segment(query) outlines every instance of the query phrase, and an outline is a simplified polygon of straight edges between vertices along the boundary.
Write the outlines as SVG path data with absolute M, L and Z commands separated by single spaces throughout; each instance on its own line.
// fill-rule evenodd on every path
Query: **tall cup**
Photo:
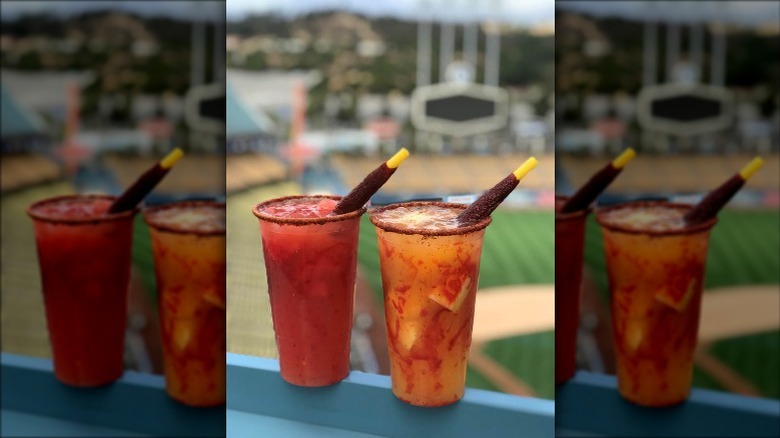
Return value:
M 420 217 L 448 214 L 452 219 L 466 207 L 460 204 L 433 202 L 411 202 L 395 204 L 371 210 L 370 218 L 376 229 L 384 294 L 385 313 L 391 369 L 392 391 L 398 399 L 414 405 L 432 407 L 455 403 L 464 396 L 468 354 L 470 348 L 482 245 L 485 229 L 491 222 L 490 217 L 468 227 L 443 226 L 437 229 L 428 229 L 409 227 Z
M 704 275 L 710 231 L 717 219 L 687 227 L 681 219 L 691 206 L 659 201 L 636 201 L 598 209 L 596 215 L 602 229 L 611 296 L 613 340 L 616 353 L 618 385 L 621 396 L 634 403 L 647 406 L 664 406 L 679 403 L 686 399 L 691 390 L 694 350 L 696 346 Z
M 105 214 L 116 197 L 100 195 L 72 195 L 52 198 L 34 203 L 26 211 L 33 221 L 48 329 L 52 349 L 55 377 L 65 384 L 86 387 L 107 384 L 119 378 L 124 372 L 124 338 L 126 326 L 132 238 L 135 210 L 114 214 Z
M 321 216 L 316 213 L 319 205 L 327 204 L 331 210 L 340 196 L 290 196 L 259 203 L 253 209 L 253 213 L 259 220 L 274 330 L 279 357 L 281 377 L 289 383 L 300 386 L 316 387 L 337 383 L 348 375 L 350 368 L 350 343 L 353 314 L 358 238 L 360 219 L 366 208 L 340 215 Z
M 150 229 L 158 293 L 158 308 L 161 326 L 167 393 L 174 399 L 190 406 L 217 406 L 225 403 L 226 305 L 226 260 L 225 204 L 213 201 L 182 201 L 143 209 L 144 218 Z
M 586 220 L 591 209 L 577 211 L 569 213 L 558 212 L 568 198 L 561 196 L 556 196 L 555 233 L 555 379 L 556 385 L 569 380 L 575 374 L 576 362 L 577 336 L 580 318 L 583 260 L 584 241 Z

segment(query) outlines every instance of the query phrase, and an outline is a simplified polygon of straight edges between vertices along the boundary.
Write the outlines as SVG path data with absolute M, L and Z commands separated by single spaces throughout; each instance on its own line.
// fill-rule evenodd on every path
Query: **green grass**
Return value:
M 762 396 L 776 399 L 780 398 L 780 380 L 777 376 L 777 371 L 780 367 L 780 331 L 775 331 L 730 339 L 714 343 L 710 349 L 710 353 L 737 373 L 745 377 L 757 387 Z M 702 371 L 695 367 L 693 385 L 697 387 L 719 390 L 726 390 L 718 382 Z
M 554 216 L 552 212 L 498 210 L 493 215 L 493 222 L 486 230 L 480 268 L 479 289 L 518 284 L 554 284 Z M 485 353 L 531 386 L 541 398 L 554 398 L 554 337 L 552 332 L 496 340 L 485 345 Z M 361 223 L 358 253 L 359 264 L 372 287 L 375 300 L 380 306 L 383 301 L 381 275 L 375 229 L 365 215 Z M 468 369 L 466 386 L 495 391 L 496 387 L 477 371 Z M 518 317 L 522 317 L 522 309 L 518 309 Z
M 492 391 L 499 392 L 501 391 L 494 385 L 485 377 L 482 374 L 468 366 L 466 376 L 466 387 L 471 388 L 475 388 Z
M 516 284 L 554 284 L 554 215 L 550 212 L 499 211 L 493 213 L 493 222 L 487 229 L 484 240 L 481 260 L 479 284 L 480 289 Z M 382 289 L 381 276 L 375 229 L 366 215 L 362 219 L 360 231 L 358 254 L 359 263 L 372 287 L 377 302 L 382 302 Z
M 711 233 L 705 278 L 705 289 L 746 284 L 780 284 L 780 213 L 764 211 L 730 211 L 726 210 L 719 215 L 719 221 Z M 601 231 L 592 215 L 588 221 L 586 231 L 586 243 L 584 251 L 585 264 L 596 282 L 602 297 L 608 301 L 608 286 Z
M 539 398 L 553 399 L 555 390 L 554 385 L 555 356 L 554 347 L 554 331 L 547 332 L 538 333 L 497 340 L 489 343 L 485 348 L 486 354 L 509 369 L 523 380 L 532 386 Z
M 132 260 L 134 267 L 139 275 L 143 284 L 145 290 L 150 296 L 150 303 L 157 303 L 157 291 L 151 240 L 149 228 L 143 219 L 143 215 L 138 214 L 135 219 L 132 247 Z
M 778 372 L 780 365 L 780 331 L 770 332 L 736 338 L 718 342 L 711 347 L 711 353 L 740 374 L 748 377 L 759 389 L 762 395 L 776 399 L 780 397 L 780 379 L 778 379 Z
M 516 284 L 554 284 L 554 216 L 552 212 L 496 211 L 493 215 L 493 222 L 488 228 L 485 235 L 480 273 L 480 288 L 485 288 Z
M 705 289 L 730 286 L 780 283 L 780 213 L 773 211 L 747 211 L 725 210 L 719 214 L 719 221 L 711 233 L 705 278 Z M 780 331 L 775 331 L 716 342 L 711 347 L 712 354 L 756 385 L 765 397 L 780 398 L 780 379 L 777 374 L 780 364 Z M 588 222 L 586 230 L 585 263 L 596 284 L 605 303 L 609 300 L 608 283 L 600 228 L 592 216 Z M 694 372 L 694 385 L 703 388 L 722 390 L 720 385 L 697 368 Z

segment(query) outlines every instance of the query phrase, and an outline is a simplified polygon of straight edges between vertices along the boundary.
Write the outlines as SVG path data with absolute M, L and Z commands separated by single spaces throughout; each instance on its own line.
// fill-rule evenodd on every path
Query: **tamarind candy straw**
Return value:
M 173 166 L 183 155 L 183 150 L 176 148 L 143 174 L 113 202 L 108 211 L 109 214 L 132 210 L 143 201 L 143 200 L 165 176 Z
M 395 155 L 383 163 L 370 173 L 351 191 L 337 203 L 330 215 L 335 215 L 344 214 L 358 210 L 364 206 L 370 199 L 389 179 L 397 169 L 400 164 L 410 155 L 406 148 L 401 148 Z
M 538 161 L 533 157 L 529 157 L 522 165 L 493 187 L 482 194 L 477 200 L 464 210 L 456 217 L 460 227 L 476 223 L 490 216 L 492 213 L 515 188 L 523 177 L 534 168 L 538 165 Z
M 706 221 L 716 216 L 717 214 L 742 187 L 749 178 L 759 169 L 763 166 L 763 161 L 760 157 L 756 157 L 741 170 L 715 189 L 711 191 L 692 209 L 685 215 L 684 220 L 687 225 L 692 225 Z
M 580 189 L 565 202 L 560 211 L 562 213 L 568 213 L 585 209 L 603 192 L 622 170 L 625 166 L 636 154 L 632 148 L 628 148 L 612 161 L 606 165 L 589 179 Z

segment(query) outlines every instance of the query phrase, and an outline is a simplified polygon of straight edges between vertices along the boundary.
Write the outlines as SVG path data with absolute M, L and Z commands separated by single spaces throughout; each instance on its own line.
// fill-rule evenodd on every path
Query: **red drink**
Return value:
M 301 386 L 321 386 L 337 383 L 349 374 L 350 335 L 353 318 L 353 305 L 357 256 L 357 246 L 360 218 L 366 208 L 342 215 L 327 216 L 340 198 L 332 196 L 293 196 L 268 201 L 255 206 L 253 212 L 259 220 L 267 275 L 271 308 L 282 377 L 287 382 Z
M 167 204 L 144 210 L 144 218 L 150 227 L 157 283 L 159 308 L 165 364 L 166 390 L 171 397 L 185 404 L 195 406 L 212 406 L 225 404 L 225 362 L 226 342 L 225 337 L 226 319 L 225 207 L 224 203 L 208 201 L 186 201 Z
M 105 214 L 115 197 L 96 195 L 75 195 L 52 198 L 33 204 L 26 211 L 33 218 L 48 328 L 52 347 L 55 376 L 64 383 L 76 386 L 97 386 L 117 380 L 123 373 L 124 337 L 126 326 L 133 223 L 136 210 L 109 215 Z
M 556 196 L 555 256 L 555 354 L 556 384 L 560 384 L 574 376 L 576 365 L 576 347 L 580 313 L 584 238 L 586 219 L 590 209 L 567 213 L 559 213 L 560 209 L 566 201 L 566 197 Z

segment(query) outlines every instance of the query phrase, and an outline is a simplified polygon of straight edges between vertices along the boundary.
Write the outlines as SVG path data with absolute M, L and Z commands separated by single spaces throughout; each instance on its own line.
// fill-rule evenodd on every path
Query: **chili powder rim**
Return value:
M 183 201 L 177 201 L 146 207 L 142 211 L 145 223 L 149 226 L 157 230 L 179 234 L 189 234 L 201 236 L 226 236 L 227 223 L 222 230 L 211 230 L 207 231 L 191 229 L 178 225 L 163 224 L 155 221 L 151 216 L 155 213 L 164 210 L 184 207 L 197 206 L 221 207 L 224 210 L 226 206 L 225 202 L 213 200 L 185 200 Z
M 329 199 L 339 201 L 343 197 L 335 195 L 292 195 L 271 199 L 255 205 L 252 209 L 252 213 L 259 219 L 265 221 L 281 225 L 303 226 L 310 225 L 322 225 L 329 223 L 350 220 L 362 216 L 368 209 L 364 206 L 357 210 L 339 215 L 310 218 L 294 218 L 274 216 L 260 211 L 264 208 L 270 205 L 297 199 Z
M 450 203 L 438 201 L 412 201 L 392 204 L 385 206 L 372 209 L 369 212 L 369 218 L 373 225 L 382 230 L 398 234 L 432 236 L 440 237 L 464 235 L 485 229 L 492 221 L 492 217 L 489 216 L 477 223 L 463 227 L 459 227 L 440 230 L 431 230 L 419 228 L 403 228 L 393 225 L 385 223 L 380 219 L 376 218 L 376 215 L 386 211 L 402 207 L 427 206 L 436 206 L 444 208 L 454 208 L 464 210 L 469 207 L 467 205 L 458 203 Z
M 84 217 L 76 218 L 54 217 L 34 210 L 46 204 L 64 201 L 80 199 L 85 200 L 98 200 L 100 199 L 114 201 L 119 198 L 117 196 L 102 194 L 71 194 L 69 195 L 63 195 L 47 198 L 36 202 L 27 207 L 26 212 L 28 216 L 36 220 L 49 223 L 74 226 L 79 225 L 95 224 L 112 221 L 132 218 L 140 210 L 138 206 L 130 210 L 124 211 L 117 213 L 105 214 L 95 217 Z
M 689 204 L 677 203 L 668 201 L 656 200 L 640 200 L 636 201 L 629 201 L 603 207 L 598 207 L 595 214 L 597 222 L 603 227 L 613 231 L 628 234 L 637 234 L 658 237 L 682 235 L 694 234 L 711 229 L 717 222 L 717 216 L 701 223 L 674 230 L 640 230 L 610 223 L 606 223 L 604 217 L 608 212 L 619 209 L 637 207 L 647 207 L 660 206 L 683 210 L 690 210 L 694 207 Z
M 566 221 L 570 220 L 577 219 L 583 216 L 587 216 L 589 214 L 593 211 L 593 207 L 590 206 L 585 209 L 575 211 L 567 213 L 561 213 L 556 210 L 555 213 L 555 221 Z M 561 195 L 555 194 L 555 201 L 562 200 L 567 200 L 571 198 L 571 196 L 565 195 Z

